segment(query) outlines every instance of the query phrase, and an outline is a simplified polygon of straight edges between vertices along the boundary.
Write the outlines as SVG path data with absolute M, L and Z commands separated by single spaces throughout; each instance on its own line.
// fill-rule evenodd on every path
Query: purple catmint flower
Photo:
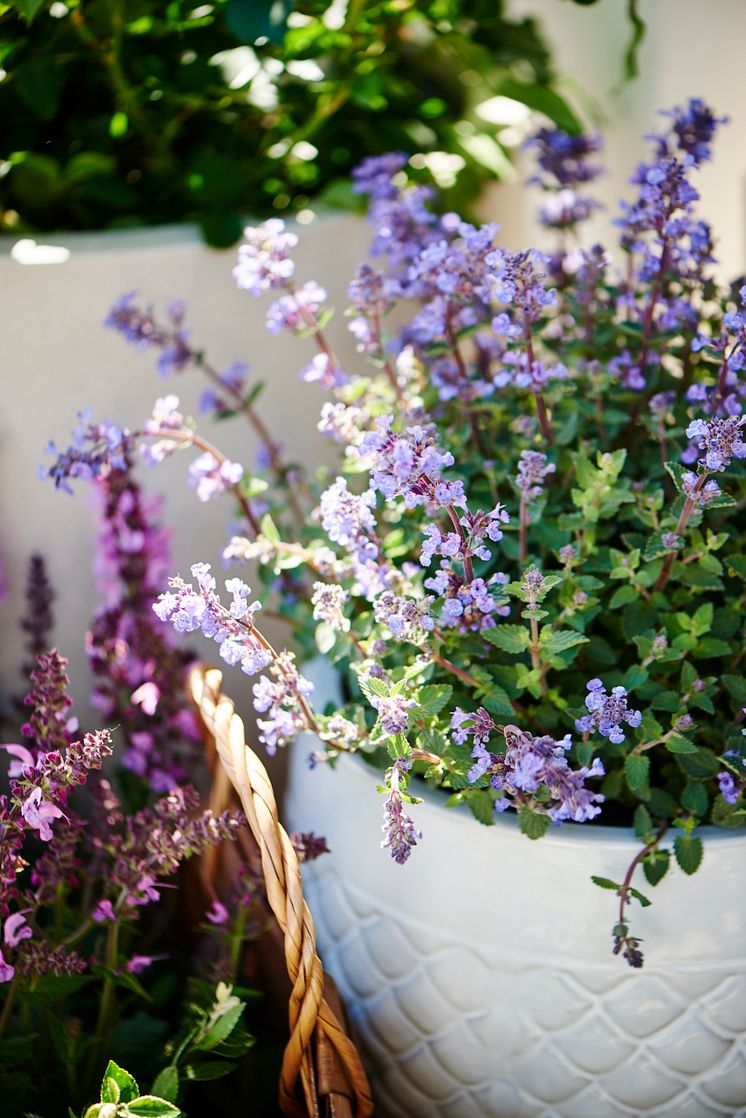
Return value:
M 183 329 L 185 306 L 182 301 L 172 301 L 166 308 L 166 324 L 158 323 L 152 308 L 142 309 L 134 304 L 136 292 L 132 291 L 123 295 L 111 309 L 104 325 L 120 333 L 126 341 L 141 350 L 153 348 L 160 351 L 158 359 L 158 369 L 161 376 L 166 376 L 173 372 L 180 372 L 197 357 L 189 343 L 187 331 Z
M 306 863 L 314 860 L 326 853 L 330 853 L 325 836 L 319 836 L 312 832 L 291 832 L 289 837 L 300 863 Z
M 152 607 L 155 614 L 162 621 L 171 623 L 178 633 L 200 630 L 204 636 L 218 643 L 221 657 L 230 665 L 239 664 L 247 675 L 256 674 L 271 663 L 273 657 L 254 633 L 253 616 L 261 607 L 259 602 L 247 603 L 248 589 L 240 580 L 229 580 L 229 592 L 234 593 L 233 608 L 242 615 L 237 617 L 222 605 L 215 591 L 216 585 L 208 564 L 194 564 L 191 569 L 197 584 L 197 588 L 177 577 L 170 580 L 172 591 L 161 594 Z
M 676 106 L 670 110 L 662 110 L 662 114 L 670 119 L 669 132 L 651 137 L 658 144 L 658 157 L 662 158 L 677 152 L 689 158 L 696 167 L 711 158 L 711 144 L 719 125 L 727 123 L 728 117 L 715 115 L 712 109 L 701 98 L 691 98 L 685 107 Z
M 191 463 L 188 473 L 188 484 L 196 489 L 197 498 L 203 502 L 222 496 L 227 489 L 238 484 L 242 478 L 244 471 L 242 465 L 226 460 L 219 462 L 211 452 L 205 452 Z
M 713 479 L 709 479 L 702 485 L 702 475 L 698 475 L 691 471 L 685 471 L 682 475 L 682 488 L 685 494 L 698 506 L 704 508 L 720 495 L 721 491 L 717 482 Z
M 746 420 L 746 413 L 721 419 L 716 417 L 709 422 L 698 418 L 690 423 L 686 430 L 687 435 L 704 454 L 699 460 L 699 465 L 706 471 L 723 471 L 728 467 L 733 457 L 741 459 L 746 457 L 746 445 L 742 438 L 742 430 Z
M 622 686 L 615 686 L 607 696 L 605 687 L 600 679 L 594 678 L 587 683 L 588 693 L 585 700 L 586 707 L 590 713 L 575 721 L 576 730 L 586 733 L 596 730 L 615 744 L 625 741 L 622 727 L 623 722 L 634 728 L 640 725 L 643 714 L 638 710 L 629 709 L 627 703 L 627 690 Z
M 112 903 L 109 899 L 103 899 L 95 904 L 91 912 L 91 918 L 97 923 L 105 923 L 109 922 L 114 923 L 116 920 L 116 915 Z
M 599 134 L 571 134 L 556 127 L 543 127 L 526 142 L 526 148 L 532 151 L 538 165 L 548 178 L 537 176 L 532 181 L 551 187 L 570 187 L 592 181 L 604 172 L 602 166 L 593 162 L 591 158 L 603 150 L 603 140 Z
M 32 928 L 27 924 L 25 914 L 21 912 L 15 912 L 7 917 L 4 922 L 3 929 L 3 941 L 8 948 L 15 948 L 23 941 L 32 937 L 33 933 Z
M 284 294 L 270 306 L 267 312 L 266 326 L 269 333 L 277 334 L 285 330 L 295 333 L 302 333 L 315 325 L 319 311 L 328 298 L 326 290 L 314 281 L 308 281 L 292 293 Z
M 442 480 L 442 471 L 454 463 L 453 454 L 440 449 L 436 443 L 433 431 L 420 426 L 407 427 L 399 436 L 392 431 L 393 416 L 382 416 L 376 422 L 376 430 L 365 435 L 358 449 L 359 457 L 370 459 L 371 488 L 390 500 L 397 496 L 403 498 L 406 508 L 413 508 L 419 505 L 433 505 L 465 507 L 466 503 L 463 483 Z
M 730 805 L 735 805 L 738 801 L 741 789 L 737 784 L 732 774 L 728 771 L 724 771 L 719 773 L 717 778 L 721 795 L 726 803 Z
M 394 736 L 405 733 L 408 723 L 408 710 L 416 705 L 414 700 L 406 699 L 399 695 L 383 697 L 374 695 L 371 699 L 371 705 L 378 711 L 378 723 L 383 734 L 387 736 Z
M 405 758 L 399 757 L 385 774 L 385 782 L 388 792 L 384 808 L 384 819 L 382 827 L 385 837 L 381 844 L 383 849 L 388 849 L 394 861 L 402 865 L 408 860 L 413 848 L 422 837 L 410 816 L 403 811 L 402 789 L 406 786 L 407 778 L 406 774 L 412 766 Z
M 310 727 L 303 705 L 313 691 L 313 685 L 296 670 L 293 654 L 283 651 L 269 666 L 269 675 L 262 676 L 253 687 L 253 706 L 258 713 L 266 713 L 268 717 L 257 721 L 260 732 L 260 740 L 271 755 L 294 739 L 298 733 Z
M 557 301 L 556 290 L 547 288 L 544 282 L 547 278 L 546 267 L 549 259 L 543 254 L 534 249 L 512 253 L 499 249 L 488 254 L 485 260 L 489 270 L 485 281 L 489 291 L 495 300 L 513 308 L 522 323 L 536 321 L 544 314 L 546 309 Z M 493 328 L 499 330 L 494 321 Z
M 536 451 L 524 450 L 519 457 L 518 470 L 516 478 L 517 487 L 526 500 L 534 500 L 541 496 L 546 477 L 556 471 L 555 463 L 548 463 L 546 454 Z
M 392 180 L 407 164 L 408 156 L 401 152 L 392 152 L 377 156 L 367 157 L 352 170 L 353 189 L 355 193 L 369 195 L 372 200 L 395 198 L 398 194 L 398 188 L 392 184 Z
M 314 619 L 328 624 L 333 630 L 347 632 L 350 627 L 350 620 L 344 616 L 344 607 L 349 598 L 349 593 L 340 585 L 317 582 L 314 583 L 311 601 Z
M 405 598 L 387 590 L 374 601 L 374 614 L 376 622 L 385 625 L 398 640 L 420 644 L 426 633 L 433 630 L 435 623 L 430 614 L 430 607 L 434 599 L 429 596 L 419 600 Z
M 232 272 L 238 287 L 257 297 L 270 289 L 285 286 L 295 272 L 295 266 L 290 254 L 297 244 L 298 236 L 287 231 L 284 222 L 280 219 L 273 218 L 256 227 L 247 227 L 244 231 L 245 242 L 239 247 L 237 265 Z
M 74 430 L 72 444 L 64 452 L 59 452 L 54 442 L 48 444 L 47 451 L 57 457 L 52 467 L 40 467 L 40 477 L 54 480 L 55 487 L 72 494 L 70 479 L 88 480 L 105 476 L 113 469 L 125 469 L 127 455 L 132 448 L 132 438 L 126 430 L 107 422 L 95 424 L 90 422 L 90 410 L 78 412 L 78 424 Z
M 626 349 L 620 354 L 612 358 L 608 364 L 608 370 L 610 374 L 617 378 L 622 385 L 635 391 L 642 391 L 646 386 L 646 379 L 638 360 Z M 648 363 L 657 364 L 659 359 L 657 354 L 651 353 L 648 356 Z

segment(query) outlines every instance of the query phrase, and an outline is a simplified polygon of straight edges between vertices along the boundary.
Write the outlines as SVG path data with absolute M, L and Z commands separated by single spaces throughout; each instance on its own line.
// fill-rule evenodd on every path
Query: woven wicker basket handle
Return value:
M 323 967 L 316 952 L 315 925 L 303 897 L 300 871 L 296 853 L 279 820 L 273 788 L 263 763 L 246 743 L 243 720 L 236 714 L 232 700 L 221 692 L 222 674 L 218 669 L 197 664 L 190 670 L 188 685 L 205 730 L 213 737 L 217 754 L 238 795 L 261 854 L 268 901 L 284 935 L 285 960 L 292 987 L 289 1008 L 290 1037 L 283 1058 L 279 1090 L 281 1108 L 293 1118 L 319 1115 L 319 1079 L 328 1081 L 331 1064 L 344 1072 L 345 1090 L 337 1095 L 337 1105 L 331 1104 L 338 1114 L 351 1113 L 358 1118 L 366 1118 L 374 1112 L 370 1089 L 357 1050 L 325 996 Z M 298 1098 L 299 1083 L 305 1102 L 304 1108 Z

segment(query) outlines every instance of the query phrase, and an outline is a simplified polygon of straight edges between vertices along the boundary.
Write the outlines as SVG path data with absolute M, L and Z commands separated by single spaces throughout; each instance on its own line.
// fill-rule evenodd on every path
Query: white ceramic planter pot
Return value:
M 593 872 L 620 881 L 638 846 L 630 832 L 569 825 L 532 844 L 520 833 L 513 817 L 502 816 L 493 827 L 482 827 L 464 810 L 447 810 L 425 789 L 425 802 L 411 811 L 424 835 L 405 867 L 398 866 L 380 849 L 382 797 L 376 793 L 377 775 L 356 758 L 342 758 L 335 771 L 306 768 L 310 741 L 299 742 L 293 757 L 286 813 L 291 827 L 326 834 L 332 853 L 304 868 L 304 888 L 315 919 L 322 959 L 340 986 L 360 1035 L 380 1113 L 388 1118 L 623 1118 L 644 1114 L 662 1118 L 710 1118 L 746 1115 L 746 890 L 746 837 L 714 829 L 707 837 L 703 866 L 689 879 L 674 867 L 654 891 L 652 907 L 633 911 L 635 933 L 645 938 L 646 966 L 637 972 L 610 954 L 616 897 L 590 883 Z

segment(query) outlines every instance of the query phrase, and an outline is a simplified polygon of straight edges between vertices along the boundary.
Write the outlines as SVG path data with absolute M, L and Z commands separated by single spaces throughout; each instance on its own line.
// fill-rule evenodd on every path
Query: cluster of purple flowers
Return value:
M 519 458 L 516 485 L 524 500 L 535 500 L 542 495 L 546 478 L 556 471 L 556 464 L 548 462 L 546 454 L 537 451 L 523 450 Z
M 389 590 L 380 595 L 374 602 L 374 616 L 377 623 L 385 625 L 396 638 L 400 640 L 420 644 L 426 634 L 434 629 L 435 623 L 430 614 L 430 608 L 434 600 L 430 595 L 418 600 L 402 597 Z
M 180 372 L 195 359 L 195 353 L 190 345 L 188 332 L 184 328 L 185 306 L 182 301 L 173 301 L 166 306 L 167 323 L 163 325 L 157 321 L 152 308 L 141 309 L 134 302 L 137 292 L 133 291 L 123 295 L 111 309 L 105 321 L 105 325 L 121 334 L 125 340 L 141 350 L 153 348 L 159 351 L 158 369 L 161 376 L 166 376 L 173 372 Z
M 232 462 L 226 459 L 220 462 L 211 452 L 205 452 L 191 462 L 188 472 L 188 484 L 196 490 L 197 498 L 202 502 L 221 497 L 227 490 L 240 482 L 244 473 L 243 467 L 238 463 Z
M 132 440 L 125 430 L 108 422 L 96 424 L 89 422 L 91 413 L 90 409 L 78 413 L 78 423 L 73 433 L 71 445 L 63 452 L 59 451 L 54 442 L 48 443 L 47 452 L 56 456 L 53 466 L 40 468 L 40 477 L 54 480 L 55 487 L 72 494 L 70 479 L 90 480 L 104 476 L 112 469 L 127 469 L 127 454 L 132 450 Z
M 498 732 L 498 728 L 484 707 L 471 714 L 457 707 L 451 718 L 452 737 L 457 744 L 464 744 L 470 737 L 473 743 L 472 756 L 476 762 L 468 772 L 469 783 L 475 783 L 488 774 L 490 786 L 503 795 L 495 801 L 495 811 L 500 812 L 529 804 L 535 810 L 546 813 L 556 823 L 567 821 L 584 822 L 598 816 L 604 796 L 585 787 L 586 780 L 604 775 L 604 767 L 598 759 L 575 770 L 571 769 L 566 756 L 572 744 L 569 734 L 559 741 L 547 736 L 536 737 L 512 725 L 503 729 L 506 750 L 493 754 L 487 747 L 493 734 Z M 533 797 L 542 787 L 548 791 L 552 805 L 545 810 Z
M 274 218 L 256 227 L 247 227 L 244 231 L 245 242 L 239 247 L 237 265 L 232 272 L 238 287 L 258 296 L 272 289 L 285 287 L 295 272 L 295 265 L 290 252 L 297 246 L 297 236 L 287 230 L 282 220 Z
M 686 434 L 704 454 L 699 460 L 699 465 L 706 471 L 718 472 L 727 469 L 733 457 L 741 459 L 746 457 L 746 445 L 742 438 L 743 427 L 746 422 L 746 413 L 721 419 L 716 417 L 709 422 L 701 419 L 696 419 L 687 427 Z
M 197 584 L 196 588 L 177 576 L 169 581 L 171 591 L 161 594 L 152 607 L 157 617 L 162 621 L 171 623 L 177 632 L 201 631 L 204 636 L 218 643 L 220 656 L 231 666 L 238 665 L 248 676 L 257 674 L 272 662 L 272 654 L 256 635 L 253 621 L 254 615 L 261 607 L 259 602 L 249 603 L 250 588 L 239 578 L 226 580 L 225 586 L 233 598 L 229 608 L 224 607 L 216 592 L 216 580 L 210 573 L 210 564 L 198 563 L 191 566 L 191 572 Z
M 391 415 L 377 418 L 375 430 L 367 433 L 358 447 L 360 458 L 370 458 L 371 489 L 381 493 L 387 501 L 400 496 L 409 510 L 420 505 L 465 507 L 466 500 L 462 481 L 443 481 L 442 470 L 455 464 L 453 454 L 438 447 L 433 431 L 418 425 L 409 427 L 400 435 L 392 430 L 394 419 Z
M 113 471 L 96 485 L 102 502 L 96 572 L 105 600 L 95 616 L 87 638 L 87 655 L 96 681 L 91 700 L 108 722 L 121 725 L 124 736 L 121 765 L 145 779 L 156 793 L 175 787 L 193 767 L 195 748 L 200 736 L 195 718 L 182 699 L 184 673 L 191 655 L 172 647 L 151 609 L 170 567 L 169 535 L 156 521 L 161 512 L 160 500 L 146 501 L 130 471 Z
M 402 866 L 408 860 L 413 848 L 422 836 L 411 818 L 403 809 L 402 789 L 406 786 L 408 779 L 407 774 L 411 768 L 411 763 L 400 756 L 387 771 L 385 777 L 385 784 L 388 791 L 384 807 L 384 819 L 382 827 L 385 837 L 381 844 L 383 849 L 388 849 L 393 860 Z
M 642 712 L 628 708 L 627 701 L 627 690 L 622 686 L 613 687 L 608 695 L 604 685 L 600 679 L 594 678 L 588 682 L 585 704 L 590 713 L 576 720 L 575 725 L 577 730 L 584 733 L 596 730 L 615 744 L 624 742 L 623 722 L 636 729 L 642 721 Z
M 511 610 L 506 599 L 500 594 L 498 588 L 507 584 L 510 578 L 502 572 L 495 572 L 486 579 L 479 577 L 469 581 L 452 569 L 448 563 L 442 562 L 439 570 L 424 581 L 425 588 L 435 592 L 443 600 L 438 623 L 445 629 L 457 629 L 464 632 L 485 630 L 494 627 L 497 617 L 507 617 Z
M 284 651 L 273 659 L 269 667 L 269 674 L 263 676 L 253 686 L 253 706 L 258 713 L 267 714 L 267 718 L 258 720 L 259 738 L 271 756 L 278 748 L 290 744 L 300 732 L 311 728 L 306 701 L 314 691 L 313 684 L 300 674 L 295 666 L 294 657 L 290 652 Z

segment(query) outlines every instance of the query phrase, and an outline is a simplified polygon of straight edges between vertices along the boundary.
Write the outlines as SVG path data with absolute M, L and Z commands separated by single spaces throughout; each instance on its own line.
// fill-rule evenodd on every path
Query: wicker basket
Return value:
M 235 713 L 233 702 L 221 690 L 223 674 L 217 669 L 195 664 L 189 673 L 188 687 L 204 729 L 208 751 L 214 762 L 211 807 L 219 812 L 227 806 L 235 789 L 260 853 L 267 898 L 283 937 L 284 960 L 292 987 L 289 1003 L 289 1039 L 284 1053 L 279 1086 L 279 1100 L 282 1110 L 292 1118 L 366 1118 L 374 1112 L 369 1085 L 347 1026 L 343 1006 L 331 979 L 325 975 L 317 953 L 314 923 L 303 897 L 301 876 L 296 853 L 278 818 L 276 801 L 268 773 L 258 756 L 246 743 L 243 720 Z M 209 859 L 202 866 L 209 879 L 215 870 Z

